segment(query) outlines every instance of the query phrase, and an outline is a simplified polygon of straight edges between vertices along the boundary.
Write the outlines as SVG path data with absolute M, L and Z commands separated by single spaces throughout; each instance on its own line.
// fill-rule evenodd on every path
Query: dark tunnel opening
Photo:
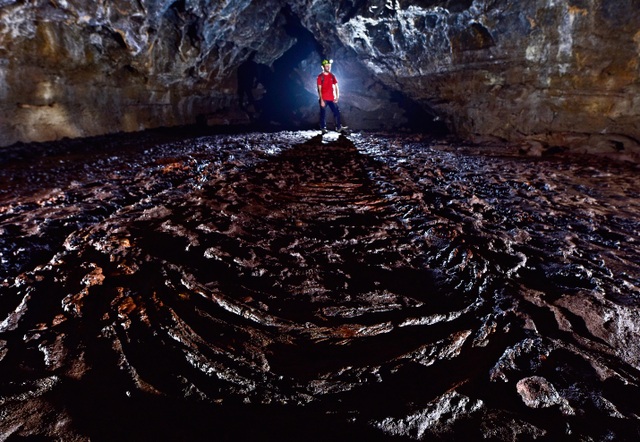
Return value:
M 315 38 L 312 33 L 303 26 L 300 20 L 287 4 L 279 13 L 285 18 L 284 30 L 290 36 L 296 39 L 296 43 L 272 64 L 271 70 L 263 66 L 258 66 L 260 81 L 267 90 L 258 105 L 259 111 L 258 124 L 269 126 L 276 126 L 288 129 L 298 129 L 303 128 L 309 124 L 299 110 L 312 106 L 315 98 L 304 87 L 304 80 L 297 70 L 301 63 L 314 52 L 321 54 L 322 47 Z
M 280 14 L 286 34 L 295 39 L 296 43 L 270 66 L 256 62 L 257 55 L 255 51 L 237 70 L 238 88 L 238 101 L 242 110 L 247 113 L 251 121 L 251 127 L 264 131 L 284 129 L 290 130 L 315 129 L 319 127 L 316 93 L 309 90 L 309 83 L 315 84 L 315 75 L 321 72 L 319 65 L 317 72 L 311 73 L 305 68 L 314 57 L 318 59 L 330 58 L 335 48 L 325 48 L 302 23 L 299 17 L 287 5 L 281 9 Z M 402 111 L 402 115 L 392 122 L 384 118 L 384 110 L 380 116 L 367 109 L 353 108 L 353 103 L 347 98 L 340 102 L 343 124 L 356 130 L 363 129 L 379 129 L 391 123 L 391 128 L 412 132 L 421 132 L 436 136 L 443 136 L 449 134 L 448 128 L 444 122 L 430 106 L 417 102 L 402 92 L 394 90 L 376 80 L 379 91 L 379 99 Z M 334 72 L 342 85 L 365 80 L 360 73 L 356 74 L 345 70 L 349 63 L 338 63 Z M 252 91 L 260 83 L 264 89 L 263 95 L 257 98 Z M 373 127 L 371 121 L 379 121 L 379 126 Z M 333 123 L 331 115 L 328 122 Z M 362 122 L 362 117 L 368 120 Z
M 450 134 L 449 128 L 440 116 L 428 105 L 422 105 L 399 91 L 390 91 L 391 98 L 391 102 L 396 103 L 399 107 L 405 111 L 407 121 L 405 126 L 409 131 L 427 133 L 434 136 L 445 136 Z

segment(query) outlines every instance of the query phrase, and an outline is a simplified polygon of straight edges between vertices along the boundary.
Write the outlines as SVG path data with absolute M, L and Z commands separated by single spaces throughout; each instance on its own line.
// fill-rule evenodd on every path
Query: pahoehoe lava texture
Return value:
M 524 158 L 509 150 L 485 151 L 412 136 L 376 134 L 316 137 L 314 132 L 284 132 L 272 134 L 210 135 L 163 141 L 142 136 L 97 138 L 91 145 L 71 140 L 36 151 L 24 146 L 7 150 L 0 173 L 2 280 L 0 303 L 0 430 L 6 439 L 38 435 L 76 440 L 152 439 L 173 440 L 237 440 L 248 436 L 267 440 L 478 439 L 503 440 L 636 440 L 640 435 L 640 352 L 637 345 L 640 325 L 639 206 L 636 166 L 603 161 Z

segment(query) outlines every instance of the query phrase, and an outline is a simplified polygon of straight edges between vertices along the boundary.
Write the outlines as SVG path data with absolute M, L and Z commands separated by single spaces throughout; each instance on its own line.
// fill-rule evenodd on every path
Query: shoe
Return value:
M 343 126 L 339 128 L 338 128 L 337 132 L 343 133 L 347 133 L 348 132 L 348 128 L 347 126 Z
M 327 133 L 328 132 L 326 128 L 322 128 L 321 130 L 322 134 L 323 135 Z

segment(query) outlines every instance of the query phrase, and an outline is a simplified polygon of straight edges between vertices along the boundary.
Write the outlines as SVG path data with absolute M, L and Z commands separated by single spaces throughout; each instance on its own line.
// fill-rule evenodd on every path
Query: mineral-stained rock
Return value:
M 630 153 L 639 151 L 640 129 L 640 38 L 637 27 L 640 11 L 633 0 L 610 2 L 603 0 L 536 0 L 524 3 L 507 0 L 374 1 L 354 2 L 309 0 L 177 1 L 160 0 L 103 2 L 38 0 L 30 2 L 0 1 L 0 144 L 81 136 L 207 122 L 214 124 L 248 124 L 256 118 L 238 109 L 236 70 L 251 57 L 265 69 L 254 93 L 265 96 L 258 113 L 262 123 L 301 126 L 317 125 L 315 79 L 321 57 L 335 58 L 334 71 L 341 80 L 343 114 L 350 127 L 364 129 L 422 128 L 429 131 L 446 127 L 465 137 L 490 136 L 540 144 L 549 150 L 562 145 L 579 152 Z
M 532 376 L 519 380 L 516 386 L 518 392 L 522 398 L 523 402 L 528 406 L 534 408 L 545 408 L 560 404 L 563 400 L 552 384 L 545 379 L 539 376 Z

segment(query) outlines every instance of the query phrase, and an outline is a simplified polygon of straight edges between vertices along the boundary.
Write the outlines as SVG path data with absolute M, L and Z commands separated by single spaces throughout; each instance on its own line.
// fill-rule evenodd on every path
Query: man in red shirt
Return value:
M 339 92 L 338 82 L 335 76 L 331 72 L 331 61 L 327 60 L 323 60 L 321 64 L 323 70 L 319 75 L 317 79 L 317 85 L 320 108 L 320 123 L 323 135 L 327 132 L 326 125 L 326 107 L 328 106 L 331 110 L 334 116 L 334 118 L 337 132 L 346 132 L 346 126 L 341 126 L 340 115 L 340 111 L 338 106 Z

